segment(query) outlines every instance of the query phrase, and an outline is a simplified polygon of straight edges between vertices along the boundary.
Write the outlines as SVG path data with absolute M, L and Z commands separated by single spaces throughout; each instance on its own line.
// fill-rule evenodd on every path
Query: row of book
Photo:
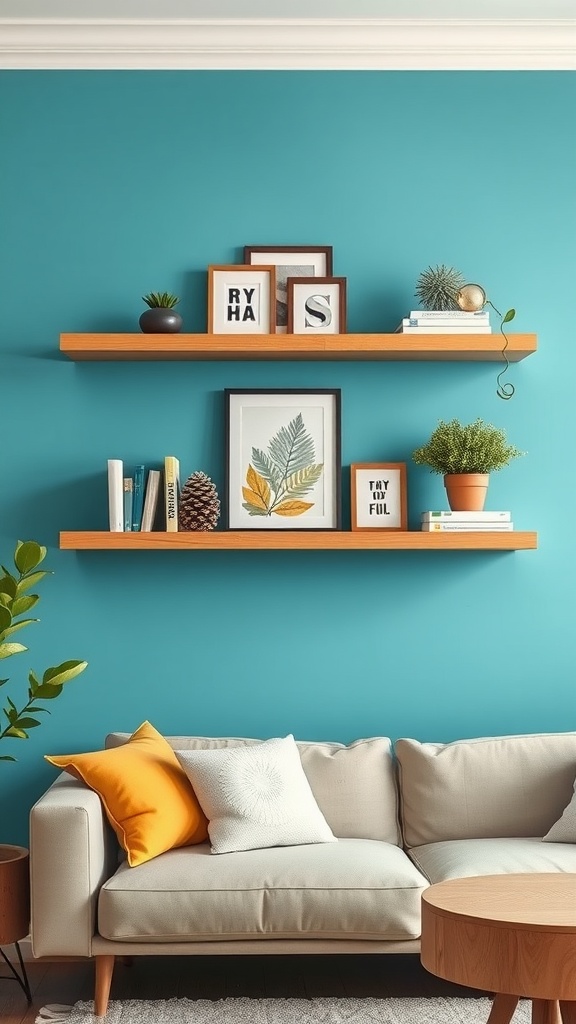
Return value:
M 142 464 L 134 465 L 132 474 L 126 476 L 123 460 L 115 459 L 108 459 L 108 486 L 109 528 L 111 532 L 153 531 L 160 517 L 162 521 L 161 529 L 171 532 L 178 532 L 179 460 L 173 456 L 165 456 L 163 470 L 154 468 L 148 469 Z
M 421 530 L 427 532 L 462 532 L 495 531 L 500 532 L 513 531 L 514 527 L 510 511 L 435 511 L 425 511 L 421 515 Z
M 491 333 L 489 312 L 483 310 L 475 312 L 467 312 L 459 310 L 448 310 L 444 311 L 430 310 L 412 310 L 408 317 L 404 317 L 396 329 L 395 333 L 421 333 L 425 334 L 436 333 L 442 334 L 451 333 Z

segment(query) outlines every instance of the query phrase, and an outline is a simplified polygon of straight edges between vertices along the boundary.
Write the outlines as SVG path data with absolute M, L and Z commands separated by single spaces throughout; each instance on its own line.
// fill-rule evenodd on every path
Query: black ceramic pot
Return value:
M 153 307 L 145 310 L 139 318 L 139 322 L 142 332 L 147 333 L 177 333 L 181 330 L 182 324 L 182 317 L 171 308 L 163 307 Z

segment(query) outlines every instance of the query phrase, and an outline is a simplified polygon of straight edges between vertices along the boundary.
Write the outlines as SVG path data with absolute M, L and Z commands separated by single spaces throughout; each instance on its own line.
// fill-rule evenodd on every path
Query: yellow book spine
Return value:
M 179 460 L 173 456 L 166 456 L 164 462 L 165 488 L 166 528 L 167 532 L 178 532 L 178 505 L 180 485 L 179 484 Z

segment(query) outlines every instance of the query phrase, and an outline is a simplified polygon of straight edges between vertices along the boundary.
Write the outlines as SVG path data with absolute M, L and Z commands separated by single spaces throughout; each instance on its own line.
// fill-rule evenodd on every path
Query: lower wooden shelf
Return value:
M 125 533 L 102 531 L 64 531 L 60 533 L 60 548 L 66 550 L 317 550 L 464 550 L 505 551 L 537 549 L 537 532 L 496 532 L 432 533 L 417 531 L 365 531 L 273 531 L 249 530 L 238 531 Z

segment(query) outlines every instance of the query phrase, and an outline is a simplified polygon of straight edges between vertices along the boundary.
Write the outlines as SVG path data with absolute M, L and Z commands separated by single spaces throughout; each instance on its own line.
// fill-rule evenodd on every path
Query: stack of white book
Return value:
M 480 333 L 484 334 L 491 333 L 489 315 L 488 311 L 469 312 L 454 310 L 439 311 L 433 310 L 412 310 L 408 317 L 404 317 L 394 333 Z
M 426 532 L 495 531 L 513 531 L 514 527 L 510 511 L 426 511 L 421 514 L 421 529 Z

